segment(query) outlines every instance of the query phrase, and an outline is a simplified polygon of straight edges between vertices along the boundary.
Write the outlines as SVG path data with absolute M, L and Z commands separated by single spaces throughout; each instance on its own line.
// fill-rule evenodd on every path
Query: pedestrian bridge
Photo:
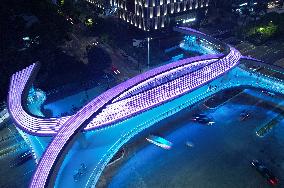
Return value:
M 284 94 L 284 85 L 282 80 L 257 72 L 252 71 L 244 64 L 239 64 L 240 60 L 251 61 L 251 59 L 242 57 L 240 53 L 232 47 L 226 46 L 227 54 L 206 55 L 182 60 L 156 68 L 130 79 L 103 93 L 94 99 L 73 115 L 59 118 L 48 118 L 36 117 L 26 111 L 25 100 L 28 89 L 32 83 L 38 69 L 38 65 L 34 64 L 14 74 L 11 79 L 8 102 L 9 110 L 19 129 L 36 136 L 53 136 L 52 140 L 42 156 L 30 185 L 30 187 L 60 187 L 64 186 L 73 187 L 94 187 L 107 163 L 120 148 L 135 135 L 157 122 L 222 90 L 235 87 L 256 87 Z M 87 165 L 86 174 L 77 182 L 73 181 L 74 172 L 82 162 Z M 190 34 L 194 34 L 195 30 L 189 30 Z M 197 35 L 203 35 L 199 31 Z
M 71 148 L 72 152 L 73 153 L 67 154 L 65 161 L 64 161 L 57 177 L 56 187 L 61 187 L 65 185 L 76 187 L 95 187 L 96 184 L 102 172 L 115 153 L 126 143 L 133 137 L 161 120 L 173 115 L 185 108 L 189 108 L 194 104 L 211 96 L 217 92 L 231 88 L 240 87 L 251 87 L 263 89 L 269 89 L 270 91 L 283 93 L 284 85 L 278 80 L 274 80 L 265 76 L 265 77 L 257 73 L 252 74 L 241 67 L 235 67 L 224 76 L 217 79 L 187 94 L 153 109 L 147 111 L 139 115 L 116 124 L 110 128 L 105 128 L 105 129 L 92 132 L 87 132 L 81 139 L 84 139 L 88 146 L 83 151 L 80 145 L 80 141 L 78 141 L 77 145 Z M 80 182 L 71 181 L 74 174 L 67 172 L 75 172 L 79 167 L 81 163 L 85 163 L 89 168 L 86 172 L 86 176 L 82 177 Z M 82 156 L 78 161 L 77 155 Z

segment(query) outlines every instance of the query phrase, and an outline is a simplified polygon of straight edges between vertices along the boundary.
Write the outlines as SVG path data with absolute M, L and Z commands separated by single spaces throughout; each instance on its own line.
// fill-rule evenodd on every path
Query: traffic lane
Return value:
M 248 42 L 244 42 L 238 45 L 235 47 L 241 51 L 243 55 L 250 55 L 255 57 L 266 61 L 272 63 L 278 60 L 279 59 L 283 58 L 284 52 L 284 44 L 282 39 L 279 40 L 265 43 L 264 45 L 256 46 Z
M 31 159 L 27 161 L 21 165 L 13 167 L 10 167 L 10 165 L 14 160 L 18 158 L 20 154 L 28 150 L 28 148 L 23 148 L 19 150 L 12 155 L 6 156 L 8 157 L 1 158 L 0 163 L 1 168 L 0 171 L 0 187 L 15 187 L 19 188 L 24 187 L 22 188 L 28 187 L 31 178 L 33 173 L 31 173 L 35 170 L 36 166 L 34 160 Z
M 129 159 L 122 166 L 111 181 L 109 185 L 114 187 L 121 185 L 125 187 L 153 187 L 219 187 L 270 187 L 262 177 L 250 165 L 251 160 L 256 159 L 265 159 L 265 163 L 270 164 L 271 160 L 267 158 L 267 152 L 274 152 L 277 150 L 268 151 L 263 148 L 263 140 L 257 139 L 254 132 L 257 123 L 271 120 L 273 113 L 267 114 L 267 110 L 262 108 L 256 107 L 250 108 L 259 116 L 256 120 L 252 119 L 240 123 L 239 118 L 239 112 L 245 110 L 258 103 L 259 99 L 251 100 L 251 105 L 241 105 L 237 103 L 241 96 L 236 98 L 237 102 L 231 101 L 223 105 L 215 111 L 204 111 L 204 113 L 212 112 L 211 114 L 219 117 L 215 125 L 209 126 L 190 122 L 190 115 L 182 114 L 188 118 L 187 122 L 175 120 L 177 124 L 181 123 L 178 130 L 167 135 L 165 135 L 166 139 L 173 142 L 172 150 L 166 151 L 150 144 L 145 148 L 137 152 Z M 185 143 L 188 139 L 195 144 L 194 148 L 188 148 Z M 165 122 L 163 126 L 173 126 L 166 121 Z M 155 156 L 148 153 L 155 152 Z M 161 151 L 165 154 L 156 154 Z M 272 145 L 276 142 L 270 142 Z
M 245 132 L 249 128 L 253 127 L 250 132 L 250 136 L 251 136 L 253 141 L 258 143 L 256 147 L 249 148 L 244 157 L 250 160 L 254 158 L 258 159 L 262 161 L 269 166 L 275 175 L 277 175 L 281 182 L 278 187 L 283 187 L 284 173 L 284 140 L 283 136 L 284 132 L 284 119 L 270 132 L 263 138 L 257 137 L 255 131 L 259 128 L 263 126 L 270 121 L 280 113 L 283 112 L 283 104 L 284 101 L 283 96 L 277 96 L 276 99 L 272 97 L 268 97 L 264 95 L 260 92 L 247 90 L 247 93 L 251 93 L 253 92 L 254 96 L 243 95 L 246 93 L 246 89 L 245 92 L 229 101 L 225 105 L 218 108 L 218 110 L 211 114 L 216 120 L 216 125 L 224 124 L 224 126 L 233 125 L 239 127 L 241 132 Z M 243 142 L 243 141 L 251 138 L 247 138 L 238 133 L 237 134 L 238 139 L 230 141 L 230 136 L 226 143 L 231 143 L 233 147 L 242 143 L 236 144 L 236 142 Z M 248 119 L 244 121 L 240 121 L 240 113 L 243 111 L 249 111 L 250 115 Z M 274 110 L 279 108 L 279 105 L 282 105 L 281 110 Z M 257 98 L 254 97 L 257 93 Z M 231 128 L 230 131 L 234 132 Z M 228 135 L 230 133 L 227 131 Z M 258 177 L 262 178 L 261 176 Z
M 283 100 L 283 96 L 279 94 L 271 92 L 271 94 L 266 93 L 264 90 L 252 89 L 245 89 L 243 92 L 256 98 L 271 102 L 275 104 L 283 103 L 284 102 Z
M 16 153 L 17 151 L 18 150 L 22 148 L 26 148 L 27 146 L 23 139 L 17 131 L 14 126 L 16 126 L 13 124 L 11 124 L 1 130 L 0 133 L 0 158 L 2 158 L 6 156 L 7 155 L 12 155 Z
M 264 101 L 261 101 L 255 97 L 254 101 L 252 96 L 250 104 L 243 103 L 249 99 L 240 95 L 235 98 L 231 100 L 225 105 L 218 108 L 218 110 L 211 114 L 216 120 L 216 125 L 224 124 L 222 126 L 238 126 L 238 133 L 232 129 L 227 130 L 226 134 L 236 134 L 237 139 L 233 139 L 229 136 L 225 143 L 231 145 L 230 147 L 236 147 L 236 145 L 240 145 L 246 140 L 252 140 L 248 143 L 256 146 L 254 147 L 247 145 L 242 145 L 248 149 L 241 148 L 245 153 L 238 154 L 247 160 L 258 159 L 262 161 L 269 166 L 275 175 L 277 175 L 280 180 L 280 185 L 276 187 L 283 187 L 284 173 L 284 140 L 282 135 L 284 134 L 284 121 L 280 122 L 272 131 L 262 138 L 256 136 L 255 131 L 270 121 L 280 113 L 284 110 L 276 112 L 273 109 L 277 106 L 276 102 L 274 107 Z M 244 121 L 240 121 L 240 113 L 243 111 L 248 111 L 252 115 L 248 119 Z M 247 136 L 239 132 L 248 132 Z M 259 93 L 260 98 L 262 93 Z M 263 181 L 264 185 L 267 182 Z M 284 100 L 282 97 L 282 103 Z M 263 178 L 260 175 L 259 178 Z
M 13 167 L 11 168 L 10 166 L 21 154 L 30 149 L 23 139 L 19 134 L 13 124 L 9 124 L 6 128 L 1 130 L 1 136 L 8 138 L 0 142 L 0 151 L 6 151 L 1 153 L 4 154 L 0 156 L 0 187 L 27 187 L 29 183 L 30 179 L 32 175 L 31 170 L 32 172 L 35 168 L 35 162 L 31 159 L 22 164 L 23 165 Z
M 279 51 L 277 50 L 275 51 L 270 54 L 265 54 L 264 57 L 262 57 L 264 61 L 273 63 L 273 64 L 277 61 L 283 58 L 284 56 L 284 49 Z M 275 53 L 276 52 L 278 53 Z
M 6 135 L 2 137 L 1 136 L 0 143 L 0 149 L 2 150 L 8 147 L 13 145 L 18 144 L 24 143 L 24 141 L 21 136 L 17 134 L 12 134 L 14 135 Z

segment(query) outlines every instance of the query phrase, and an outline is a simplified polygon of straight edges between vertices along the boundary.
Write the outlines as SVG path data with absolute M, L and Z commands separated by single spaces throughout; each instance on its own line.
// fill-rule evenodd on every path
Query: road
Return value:
M 237 45 L 236 44 L 236 48 L 243 54 L 241 55 L 249 55 L 256 58 L 264 61 L 267 63 L 271 64 L 275 64 L 275 63 L 283 67 L 284 67 L 284 39 L 280 38 L 279 40 L 275 41 L 270 41 L 262 45 L 258 46 L 256 46 L 248 42 L 242 42 L 241 44 Z
M 216 120 L 216 124 L 210 127 L 195 123 L 190 121 L 191 114 L 195 112 L 189 110 L 180 112 L 177 116 L 171 117 L 159 123 L 156 127 L 143 135 L 145 136 L 151 132 L 160 134 L 173 143 L 172 150 L 164 150 L 154 145 L 148 144 L 142 137 L 139 141 L 134 141 L 127 146 L 127 156 L 115 166 L 107 169 L 101 179 L 99 187 L 172 187 L 215 188 L 230 187 L 235 188 L 244 187 L 253 188 L 257 187 L 266 188 L 270 187 L 263 178 L 250 165 L 251 160 L 258 159 L 262 161 L 277 175 L 280 180 L 280 185 L 276 187 L 283 187 L 284 175 L 284 144 L 283 140 L 284 124 L 284 120 L 272 130 L 268 135 L 263 138 L 257 137 L 255 133 L 256 129 L 273 119 L 279 112 L 279 103 L 283 103 L 283 96 L 270 97 L 258 92 L 251 90 L 247 90 L 215 109 L 203 111 L 211 116 Z M 249 110 L 252 117 L 244 121 L 239 121 L 240 113 L 244 110 Z M 194 143 L 194 147 L 188 148 L 185 143 L 188 141 Z M 173 127 L 173 129 L 167 128 L 166 130 L 162 127 Z M 195 111 L 199 111 L 196 107 Z
M 23 164 L 18 166 L 10 167 L 10 164 L 20 156 L 24 152 L 29 150 L 28 145 L 24 141 L 15 128 L 15 125 L 11 124 L 6 127 L 0 130 L 0 135 L 1 139 L 0 144 L 0 187 L 3 188 L 24 188 L 28 187 L 31 178 L 35 169 L 35 162 L 31 159 Z

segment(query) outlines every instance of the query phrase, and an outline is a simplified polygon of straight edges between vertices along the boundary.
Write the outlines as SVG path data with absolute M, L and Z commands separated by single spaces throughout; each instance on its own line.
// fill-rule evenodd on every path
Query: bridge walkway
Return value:
M 159 121 L 176 113 L 183 109 L 196 103 L 222 90 L 229 88 L 242 86 L 247 87 L 254 87 L 262 89 L 266 89 L 274 92 L 284 94 L 284 83 L 280 80 L 269 77 L 260 73 L 251 71 L 238 67 L 236 67 L 225 75 L 214 80 L 208 84 L 165 104 L 140 114 L 122 122 L 118 123 L 113 126 L 107 127 L 102 130 L 99 130 L 83 133 L 69 151 L 59 171 L 56 182 L 56 187 L 68 186 L 69 187 L 94 187 L 96 184 L 104 168 L 117 151 L 127 142 L 137 134 L 147 128 Z M 81 177 L 79 181 L 73 181 L 73 176 L 78 170 L 82 162 L 88 167 Z

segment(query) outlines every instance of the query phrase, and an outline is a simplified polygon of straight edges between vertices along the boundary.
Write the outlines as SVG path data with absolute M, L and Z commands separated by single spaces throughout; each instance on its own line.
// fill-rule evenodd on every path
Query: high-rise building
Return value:
M 106 6 L 113 7 L 117 10 L 118 17 L 132 25 L 141 29 L 147 31 L 155 30 L 170 26 L 172 24 L 188 24 L 196 22 L 198 19 L 198 13 L 203 12 L 205 13 L 209 4 L 209 0 L 106 0 L 107 3 L 102 0 L 86 0 L 91 3 L 92 3 L 101 8 L 105 8 Z
M 263 14 L 272 9 L 274 9 L 281 8 L 283 5 L 283 0 L 234 0 L 232 3 L 232 10 L 240 15 L 247 14 L 253 14 L 257 13 L 262 12 Z

